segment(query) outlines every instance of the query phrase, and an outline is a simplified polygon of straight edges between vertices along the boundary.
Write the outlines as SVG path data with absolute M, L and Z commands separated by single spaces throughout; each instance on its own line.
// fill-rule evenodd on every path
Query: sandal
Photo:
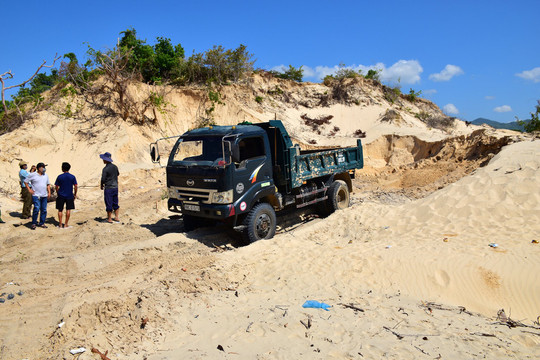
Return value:
M 34 224 L 32 224 L 31 229 L 34 230 L 35 230 L 37 226 Z
M 41 224 L 40 226 L 39 224 L 39 227 L 44 228 L 48 228 L 45 224 Z

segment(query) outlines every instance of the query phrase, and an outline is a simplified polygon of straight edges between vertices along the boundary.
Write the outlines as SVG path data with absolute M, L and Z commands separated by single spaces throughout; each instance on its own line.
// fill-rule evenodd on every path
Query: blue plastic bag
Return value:
M 308 300 L 301 306 L 304 308 L 319 308 L 329 311 L 329 308 L 331 308 L 331 306 L 325 303 L 319 302 L 315 300 Z

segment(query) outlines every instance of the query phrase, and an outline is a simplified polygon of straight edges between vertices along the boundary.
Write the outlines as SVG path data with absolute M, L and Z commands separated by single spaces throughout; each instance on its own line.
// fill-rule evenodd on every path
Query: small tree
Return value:
M 527 120 L 520 120 L 520 119 L 516 117 L 516 119 L 519 125 L 524 127 L 524 130 L 527 132 L 540 131 L 540 118 L 539 120 L 540 112 L 540 100 L 537 100 L 537 104 L 535 107 L 536 110 L 535 113 L 530 112 L 531 118 Z
M 303 66 L 296 68 L 291 65 L 290 64 L 288 69 L 281 73 L 276 71 L 270 71 L 270 73 L 279 78 L 293 80 L 299 82 L 301 82 L 303 78 Z
M 378 82 L 380 82 L 380 74 L 381 70 L 379 69 L 375 70 L 373 69 L 369 69 L 365 77 L 367 79 L 372 79 Z

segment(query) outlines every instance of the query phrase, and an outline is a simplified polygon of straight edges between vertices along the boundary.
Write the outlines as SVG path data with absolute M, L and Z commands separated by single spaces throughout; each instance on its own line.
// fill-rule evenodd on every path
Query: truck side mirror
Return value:
M 240 162 L 240 152 L 238 144 L 233 144 L 231 151 L 232 158 L 233 162 L 238 163 Z
M 152 162 L 157 163 L 160 161 L 160 157 L 158 149 L 157 143 L 154 143 L 150 144 L 150 153 L 152 161 Z

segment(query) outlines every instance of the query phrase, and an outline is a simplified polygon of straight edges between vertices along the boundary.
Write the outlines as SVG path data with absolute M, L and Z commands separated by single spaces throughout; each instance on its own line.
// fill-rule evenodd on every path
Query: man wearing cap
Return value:
M 37 164 L 37 171 L 29 174 L 24 181 L 25 185 L 29 185 L 28 190 L 32 196 L 33 203 L 34 207 L 32 217 L 32 229 L 35 230 L 37 226 L 44 228 L 48 228 L 45 223 L 47 212 L 47 200 L 51 195 L 50 182 L 47 174 L 45 174 L 46 170 L 46 165 L 41 162 Z M 39 222 L 38 221 L 38 214 L 40 215 Z
M 63 162 L 61 167 L 63 174 L 58 176 L 55 182 L 55 186 L 58 196 L 56 202 L 56 209 L 58 210 L 59 228 L 69 228 L 68 224 L 71 210 L 75 208 L 74 203 L 77 195 L 78 185 L 75 176 L 69 173 L 71 166 L 68 162 Z M 64 205 L 66 206 L 66 212 L 65 223 L 62 222 Z
M 113 162 L 110 152 L 105 152 L 104 154 L 100 154 L 100 158 L 104 161 L 105 166 L 102 171 L 101 184 L 101 189 L 104 190 L 104 198 L 108 220 L 107 218 L 107 222 L 111 223 L 120 221 L 119 218 L 118 189 L 118 181 L 119 171 L 117 166 L 111 163 Z M 112 217 L 113 210 L 115 215 L 114 220 Z
M 30 218 L 31 214 L 32 200 L 32 196 L 29 191 L 27 186 L 24 181 L 30 174 L 27 170 L 27 161 L 19 161 L 20 170 L 19 174 L 21 189 L 21 197 L 23 201 L 23 206 L 21 218 L 26 219 Z

